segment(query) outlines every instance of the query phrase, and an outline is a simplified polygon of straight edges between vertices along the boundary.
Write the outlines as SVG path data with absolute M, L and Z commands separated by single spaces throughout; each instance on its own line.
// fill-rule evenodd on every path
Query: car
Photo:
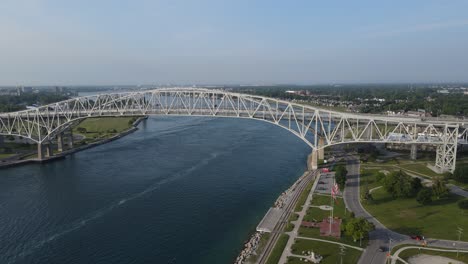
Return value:
M 380 246 L 378 250 L 380 252 L 386 252 L 387 250 L 388 249 L 384 246 Z
M 424 237 L 420 235 L 411 235 L 411 237 L 410 235 L 411 239 L 418 240 L 416 241 L 424 240 Z

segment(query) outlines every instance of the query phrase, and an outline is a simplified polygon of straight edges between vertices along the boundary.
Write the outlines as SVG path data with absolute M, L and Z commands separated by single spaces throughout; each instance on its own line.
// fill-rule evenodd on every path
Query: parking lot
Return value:
M 321 172 L 320 174 L 320 178 L 316 189 L 315 192 L 318 193 L 327 194 L 331 194 L 331 189 L 333 185 L 334 179 L 334 172 Z

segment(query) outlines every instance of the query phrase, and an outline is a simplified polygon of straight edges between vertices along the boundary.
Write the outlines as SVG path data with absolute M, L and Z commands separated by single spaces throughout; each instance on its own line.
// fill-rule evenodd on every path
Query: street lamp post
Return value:
M 463 229 L 460 227 L 458 227 L 457 231 L 458 235 L 458 239 L 457 252 L 457 259 L 459 255 L 459 246 L 461 238 L 462 232 L 463 234 Z

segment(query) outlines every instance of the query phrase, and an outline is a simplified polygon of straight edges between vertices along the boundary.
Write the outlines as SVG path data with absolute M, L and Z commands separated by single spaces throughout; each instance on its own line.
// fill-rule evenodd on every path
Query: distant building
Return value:
M 56 86 L 55 88 L 55 92 L 58 93 L 63 93 L 67 91 L 67 88 L 62 86 Z
M 437 90 L 437 93 L 444 94 L 449 94 L 450 93 L 448 89 L 440 89 L 442 90 Z
M 33 88 L 32 87 L 20 86 L 22 87 L 17 87 L 17 95 L 20 96 L 22 94 L 27 93 L 31 93 L 33 92 Z

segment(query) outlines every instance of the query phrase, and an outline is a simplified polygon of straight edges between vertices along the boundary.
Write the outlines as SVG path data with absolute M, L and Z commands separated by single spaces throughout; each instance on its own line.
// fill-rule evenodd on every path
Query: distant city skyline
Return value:
M 323 3 L 308 1 L 283 2 L 278 1 L 100 1 L 4 0 L 0 2 L 0 86 L 17 85 L 83 85 L 156 84 L 172 83 L 183 84 L 314 84 L 337 83 L 429 83 L 468 82 L 468 1 L 397 1 L 387 2 L 363 1 Z

